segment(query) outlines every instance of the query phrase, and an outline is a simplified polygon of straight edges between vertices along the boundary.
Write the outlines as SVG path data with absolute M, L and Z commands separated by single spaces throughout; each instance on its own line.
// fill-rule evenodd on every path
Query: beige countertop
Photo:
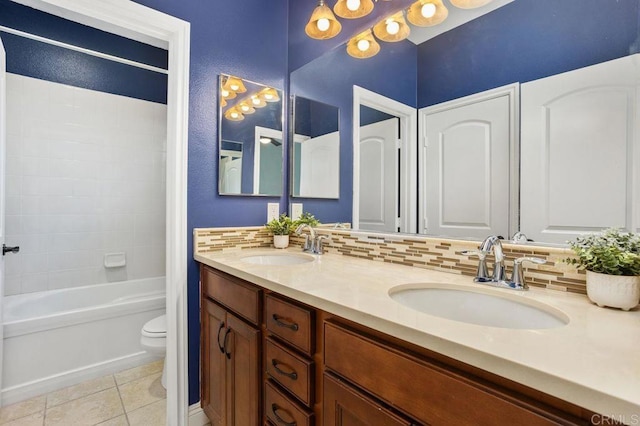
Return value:
M 474 283 L 470 277 L 331 254 L 316 256 L 312 262 L 295 265 L 280 266 L 251 264 L 243 261 L 243 257 L 264 253 L 284 253 L 275 249 L 252 249 L 206 254 L 195 254 L 195 260 L 299 301 L 507 378 L 596 412 L 628 422 L 640 422 L 640 310 L 624 311 L 600 308 L 589 302 L 586 296 L 534 288 L 523 292 L 489 287 Z M 454 321 L 422 313 L 402 305 L 389 297 L 389 290 L 400 284 L 439 283 L 503 296 L 528 303 L 544 303 L 560 311 L 570 319 L 569 324 L 557 328 L 533 330 L 490 327 Z M 301 253 L 299 248 L 289 248 L 286 253 Z

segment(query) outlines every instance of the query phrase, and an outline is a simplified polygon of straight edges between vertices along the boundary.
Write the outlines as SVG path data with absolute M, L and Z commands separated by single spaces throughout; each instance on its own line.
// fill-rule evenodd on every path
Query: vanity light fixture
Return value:
M 373 31 L 376 37 L 381 40 L 387 42 L 397 42 L 403 40 L 409 36 L 410 29 L 405 20 L 403 10 L 380 21 L 373 27 Z
M 241 121 L 245 118 L 244 117 L 242 113 L 238 111 L 236 107 L 231 107 L 224 113 L 224 117 L 229 120 L 232 121 Z
M 259 141 L 263 144 L 268 144 L 272 142 L 272 139 L 268 137 L 262 136 L 259 139 Z
M 224 96 L 220 98 L 220 106 L 223 107 L 227 106 L 227 102 L 225 98 L 224 97 Z
M 380 50 L 380 45 L 374 38 L 370 29 L 368 29 L 349 40 L 347 44 L 347 53 L 354 58 L 363 59 L 375 56 Z
M 456 7 L 458 8 L 465 9 L 471 9 L 481 7 L 491 2 L 493 0 L 450 0 L 451 4 Z
M 424 27 L 433 26 L 442 23 L 448 16 L 448 10 L 441 0 L 418 0 L 410 6 L 407 12 L 407 18 L 410 23 L 417 26 Z
M 236 107 L 242 114 L 251 114 L 255 113 L 255 110 L 249 102 L 245 100 L 242 100 L 244 101 L 239 102 Z
M 374 9 L 374 5 L 372 0 L 338 0 L 335 5 L 333 9 L 336 15 L 343 18 L 349 19 L 353 19 L 363 17 L 371 13 Z
M 309 21 L 305 27 L 305 32 L 309 37 L 322 40 L 329 39 L 336 36 L 341 30 L 341 25 L 334 15 L 330 8 L 326 6 L 324 0 L 319 0 L 317 5 L 312 14 Z
M 250 100 L 251 105 L 255 108 L 261 108 L 266 106 L 266 101 L 261 98 L 258 94 L 255 94 L 251 95 Z
M 234 99 L 237 95 L 236 93 L 232 91 L 226 90 L 222 87 L 221 90 L 221 94 L 224 99 L 229 99 L 227 100 Z
M 276 102 L 280 101 L 280 98 L 276 90 L 273 88 L 268 87 L 260 91 L 258 96 L 266 102 Z
M 233 76 L 228 76 L 226 80 L 222 85 L 222 89 L 227 91 L 231 93 L 232 92 L 236 94 L 239 93 L 243 93 L 247 91 L 241 79 Z

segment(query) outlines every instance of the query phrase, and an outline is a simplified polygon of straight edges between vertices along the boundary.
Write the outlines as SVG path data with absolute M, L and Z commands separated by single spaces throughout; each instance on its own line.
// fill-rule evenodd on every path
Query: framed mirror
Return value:
M 283 162 L 284 158 L 283 145 L 283 108 L 282 91 L 274 88 L 226 74 L 221 74 L 219 80 L 219 173 L 218 186 L 220 195 L 271 196 L 281 196 L 283 192 Z
M 293 135 L 291 139 L 291 197 L 339 199 L 339 194 L 340 141 L 339 126 L 339 111 L 338 107 L 298 96 L 292 96 L 293 110 Z

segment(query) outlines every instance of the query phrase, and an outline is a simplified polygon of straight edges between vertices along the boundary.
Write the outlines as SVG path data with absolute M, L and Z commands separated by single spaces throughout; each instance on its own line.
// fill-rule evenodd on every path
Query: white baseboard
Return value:
M 188 412 L 189 416 L 189 426 L 203 426 L 211 423 L 208 418 L 205 414 L 200 405 L 200 401 L 198 403 L 191 405 Z
M 150 355 L 146 351 L 142 351 L 126 356 L 110 360 L 54 375 L 33 381 L 14 386 L 10 388 L 2 389 L 1 394 L 2 407 L 8 405 L 70 386 L 81 383 L 85 381 L 111 374 L 147 363 L 157 359 L 159 357 Z

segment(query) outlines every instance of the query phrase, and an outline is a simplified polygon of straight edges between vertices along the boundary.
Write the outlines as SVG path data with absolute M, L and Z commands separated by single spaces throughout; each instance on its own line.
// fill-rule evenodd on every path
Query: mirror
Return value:
M 540 2 L 532 0 L 518 0 L 510 3 L 476 19 L 416 45 L 406 40 L 398 43 L 381 43 L 381 51 L 372 58 L 362 60 L 349 57 L 344 46 L 339 46 L 291 73 L 291 93 L 313 94 L 313 99 L 339 105 L 342 126 L 353 130 L 354 103 L 353 98 L 353 85 L 359 86 L 417 109 L 435 105 L 517 82 L 525 83 L 623 57 L 639 51 L 640 43 L 637 30 L 639 6 L 637 2 L 625 1 L 612 3 L 607 9 L 606 19 L 595 9 L 584 8 L 584 1 Z M 341 177 L 342 195 L 349 194 L 353 184 L 353 135 L 346 131 L 341 137 Z M 352 221 L 354 217 L 353 205 L 341 199 L 339 205 L 335 205 L 337 220 Z M 515 169 L 509 178 L 509 185 L 519 187 L 519 169 Z M 519 203 L 518 198 L 512 202 L 516 210 L 516 219 L 526 212 L 518 211 Z M 554 242 L 542 236 L 536 242 Z M 629 175 L 638 175 L 636 164 Z M 418 229 L 423 229 L 422 218 L 418 218 Z M 564 222 L 568 229 L 574 224 Z M 419 144 L 423 145 L 426 140 L 420 139 Z M 567 189 L 573 183 L 567 181 Z
M 293 96 L 293 137 L 290 154 L 292 171 L 291 182 L 291 197 L 339 199 L 339 149 L 340 145 L 339 124 L 339 111 L 338 107 L 298 96 Z
M 219 194 L 227 195 L 280 196 L 283 192 L 283 104 L 281 91 L 270 87 L 222 73 L 219 80 Z

